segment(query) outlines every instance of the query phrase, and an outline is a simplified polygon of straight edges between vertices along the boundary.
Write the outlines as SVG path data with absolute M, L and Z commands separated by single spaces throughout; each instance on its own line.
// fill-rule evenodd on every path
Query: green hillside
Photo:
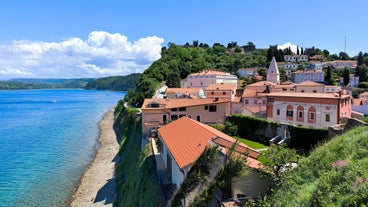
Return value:
M 110 77 L 98 78 L 88 83 L 84 88 L 85 89 L 105 90 L 120 91 L 127 91 L 133 89 L 140 74 L 139 73 L 135 73 L 125 76 L 114 76 Z
M 288 206 L 292 207 L 297 206 L 366 206 L 368 202 L 368 126 L 355 129 L 346 133 L 315 149 L 308 157 L 301 160 L 298 167 L 294 169 L 282 183 L 281 187 L 276 189 L 272 195 L 268 197 L 262 202 L 262 206 Z

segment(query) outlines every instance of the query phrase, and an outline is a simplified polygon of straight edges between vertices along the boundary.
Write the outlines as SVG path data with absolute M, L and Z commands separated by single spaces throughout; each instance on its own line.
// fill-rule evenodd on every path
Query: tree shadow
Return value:
M 103 205 L 113 204 L 117 196 L 116 189 L 117 184 L 116 179 L 116 172 L 114 172 L 114 174 L 113 178 L 109 179 L 106 184 L 99 189 L 97 193 L 93 202 L 96 203 L 104 201 Z M 114 162 L 116 167 L 116 165 L 120 159 L 118 155 L 117 155 L 113 158 L 112 162 Z

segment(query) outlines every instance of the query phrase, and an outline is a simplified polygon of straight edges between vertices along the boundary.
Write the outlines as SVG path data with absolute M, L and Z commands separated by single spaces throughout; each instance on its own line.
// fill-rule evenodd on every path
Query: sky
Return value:
M 368 1 L 364 0 L 247 0 L 133 0 L 1 0 L 0 7 L 0 79 L 23 78 L 93 78 L 142 72 L 153 62 L 160 58 L 161 47 L 166 46 L 171 42 L 180 45 L 197 40 L 212 46 L 214 42 L 225 45 L 234 40 L 240 45 L 245 45 L 249 42 L 253 42 L 257 48 L 267 48 L 271 45 L 297 45 L 305 48 L 313 46 L 322 49 L 327 49 L 331 54 L 346 51 L 351 57 L 361 52 L 368 52 L 368 30 L 367 26 L 368 14 Z

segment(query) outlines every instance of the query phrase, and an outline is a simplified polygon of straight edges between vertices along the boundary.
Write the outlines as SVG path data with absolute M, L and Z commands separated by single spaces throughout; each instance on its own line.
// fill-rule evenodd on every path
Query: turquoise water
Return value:
M 97 140 L 99 132 L 98 123 L 106 112 L 125 96 L 125 92 L 92 91 L 86 90 L 16 90 L 12 91 L 0 91 L 0 207 L 17 206 L 66 206 L 84 171 L 93 158 L 97 147 Z

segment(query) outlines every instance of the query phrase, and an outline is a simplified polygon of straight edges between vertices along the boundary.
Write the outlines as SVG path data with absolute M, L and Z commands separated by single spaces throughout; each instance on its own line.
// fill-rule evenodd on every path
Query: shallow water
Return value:
M 125 96 L 125 92 L 94 91 L 86 90 L 12 90 L 10 91 L 0 91 L 0 206 L 66 206 L 85 169 L 92 160 L 96 149 L 96 145 L 99 132 L 98 123 L 106 112 Z

